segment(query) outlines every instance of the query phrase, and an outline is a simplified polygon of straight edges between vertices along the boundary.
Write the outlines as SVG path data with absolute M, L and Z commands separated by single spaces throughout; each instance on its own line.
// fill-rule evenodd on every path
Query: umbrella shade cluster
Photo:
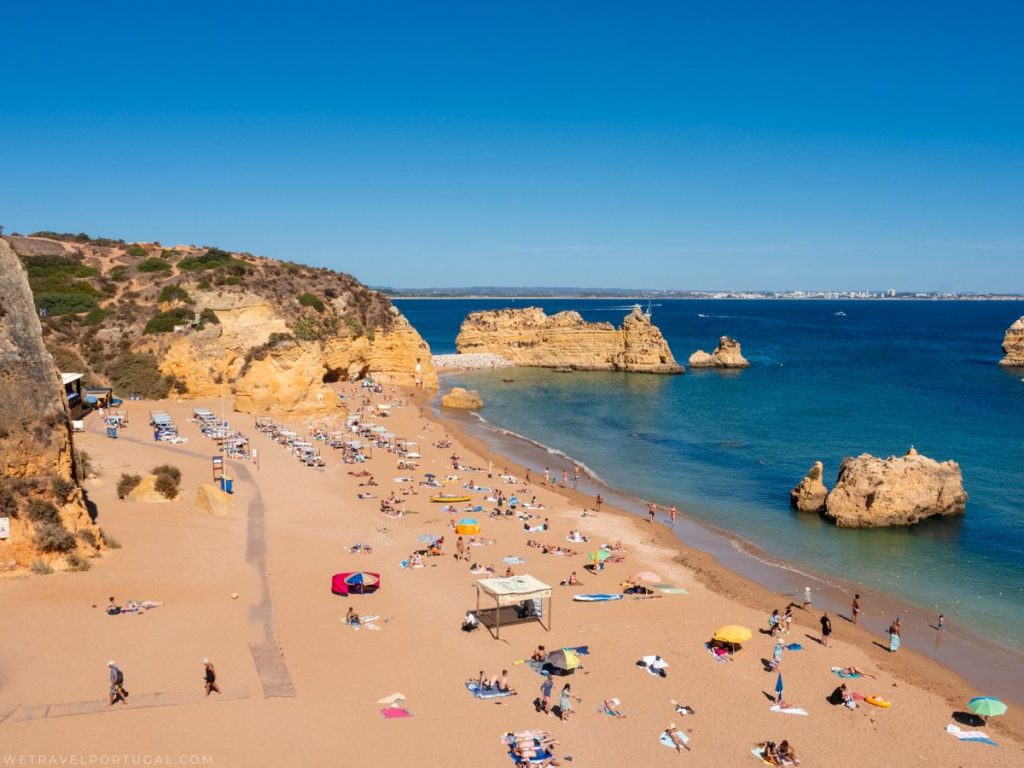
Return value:
M 380 586 L 380 577 L 379 573 L 363 572 L 348 572 L 335 574 L 332 578 L 332 593 L 341 595 L 374 593 Z

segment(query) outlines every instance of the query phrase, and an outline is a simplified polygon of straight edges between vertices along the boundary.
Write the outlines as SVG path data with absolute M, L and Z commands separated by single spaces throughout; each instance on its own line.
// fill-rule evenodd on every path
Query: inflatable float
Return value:
M 877 695 L 870 695 L 865 697 L 864 701 L 877 707 L 884 708 L 891 708 L 893 703 Z
M 432 503 L 459 503 L 471 501 L 471 496 L 441 495 L 429 497 Z

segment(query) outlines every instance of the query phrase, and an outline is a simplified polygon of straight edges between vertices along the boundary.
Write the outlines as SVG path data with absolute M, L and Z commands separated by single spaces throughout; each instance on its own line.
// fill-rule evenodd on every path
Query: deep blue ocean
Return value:
M 998 367 L 1003 331 L 1024 312 L 1021 302 L 676 300 L 655 303 L 652 313 L 680 363 L 699 347 L 711 352 L 722 334 L 739 339 L 752 368 L 737 372 L 689 372 L 682 376 L 600 373 L 561 374 L 541 369 L 516 369 L 513 383 L 502 383 L 509 371 L 459 373 L 459 381 L 482 391 L 485 420 L 578 458 L 606 483 L 641 497 L 679 505 L 681 512 L 732 532 L 775 557 L 809 566 L 818 572 L 896 596 L 950 618 L 1019 651 L 1024 649 L 1024 373 Z M 824 462 L 826 485 L 832 487 L 842 458 L 866 452 L 881 456 L 904 453 L 911 444 L 928 457 L 960 462 L 969 499 L 963 519 L 930 521 L 910 529 L 845 530 L 790 510 L 788 494 L 816 459 Z M 510 306 L 540 306 L 550 313 L 572 308 L 591 321 L 621 322 L 631 303 L 620 300 L 400 300 L 395 302 L 437 353 L 451 353 L 461 321 L 469 311 Z

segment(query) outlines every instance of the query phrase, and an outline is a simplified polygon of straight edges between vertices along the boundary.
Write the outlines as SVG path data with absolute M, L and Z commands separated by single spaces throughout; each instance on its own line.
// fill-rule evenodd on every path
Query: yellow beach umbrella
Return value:
M 741 644 L 751 639 L 752 635 L 752 631 L 744 627 L 733 625 L 727 625 L 716 630 L 714 634 L 714 639 L 722 642 L 734 644 Z

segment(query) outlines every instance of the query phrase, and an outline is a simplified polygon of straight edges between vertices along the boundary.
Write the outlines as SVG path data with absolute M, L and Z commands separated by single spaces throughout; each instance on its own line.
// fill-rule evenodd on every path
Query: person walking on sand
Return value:
M 550 482 L 551 477 L 550 476 L 550 468 L 546 467 L 544 471 L 544 476 L 543 485 L 548 486 Z
M 221 692 L 216 682 L 216 671 L 214 666 L 207 657 L 203 660 L 204 670 L 204 684 L 206 696 L 209 696 L 213 692 L 220 694 Z
M 852 623 L 857 624 L 859 623 L 859 615 L 861 606 L 860 601 L 860 594 L 855 594 L 851 604 Z
M 669 509 L 670 528 L 674 528 L 674 524 L 676 520 L 677 514 L 677 509 L 675 505 L 672 505 Z
M 559 708 L 560 712 L 560 720 L 564 721 L 568 720 L 572 712 L 571 701 L 571 687 L 569 683 L 566 683 L 561 691 Z
M 550 714 L 550 700 L 553 687 L 553 682 L 551 674 L 547 674 L 540 690 L 541 692 L 541 711 L 545 714 Z
M 462 537 L 463 536 L 459 536 L 456 543 L 456 551 L 457 549 L 456 559 L 459 560 L 466 559 L 465 543 Z
M 938 618 L 937 627 L 937 631 L 942 632 L 944 631 L 945 620 L 943 614 L 939 614 Z
M 806 611 L 810 611 L 812 606 L 812 592 L 810 586 L 805 586 L 803 603 L 801 608 Z
M 649 522 L 653 524 L 655 521 L 657 506 L 654 502 L 648 502 L 648 508 Z
M 826 610 L 820 618 L 821 630 L 821 644 L 825 647 L 830 647 L 829 639 L 832 632 L 832 628 L 830 619 Z
M 573 489 L 578 490 L 579 481 L 580 475 L 580 468 L 578 465 L 574 465 L 573 472 Z
M 568 477 L 568 470 L 562 470 L 562 484 L 563 488 L 569 488 Z
M 110 683 L 109 702 L 111 707 L 119 701 L 125 703 L 128 693 L 124 687 L 124 674 L 112 659 L 108 663 L 109 685 Z
M 601 512 L 601 507 L 603 503 L 603 498 L 599 492 L 595 499 L 595 507 L 597 512 Z
M 899 650 L 901 643 L 901 628 L 899 616 L 897 617 L 895 621 L 890 625 L 889 630 L 890 640 L 889 649 L 890 653 L 894 653 Z

